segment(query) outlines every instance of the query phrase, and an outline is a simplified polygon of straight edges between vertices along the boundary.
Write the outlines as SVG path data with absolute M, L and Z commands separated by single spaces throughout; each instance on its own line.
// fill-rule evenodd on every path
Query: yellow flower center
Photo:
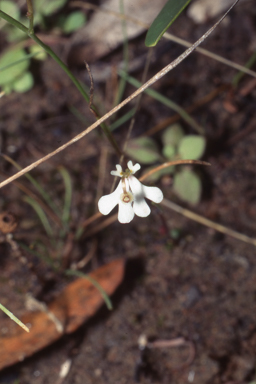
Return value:
M 127 170 L 121 172 L 121 176 L 125 178 L 129 177 L 132 173 L 129 169 L 125 169 Z

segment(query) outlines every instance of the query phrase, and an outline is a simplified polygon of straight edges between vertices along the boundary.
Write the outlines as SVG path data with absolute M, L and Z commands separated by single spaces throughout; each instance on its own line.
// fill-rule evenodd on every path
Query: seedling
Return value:
M 156 143 L 152 138 L 147 137 L 143 137 L 131 140 L 128 145 L 127 153 L 136 160 L 144 164 L 151 164 L 161 160 L 162 162 L 180 159 L 181 160 L 197 160 L 201 158 L 204 152 L 206 144 L 205 138 L 203 136 L 190 134 L 186 136 L 180 124 L 175 124 L 166 129 L 162 136 L 162 152 L 161 154 Z M 175 166 L 171 166 L 154 173 L 149 179 L 150 181 L 155 182 L 163 176 L 166 175 L 173 175 L 173 180 L 174 192 L 183 200 L 192 204 L 197 204 L 200 200 L 202 188 L 201 180 L 198 174 L 189 167 L 182 168 L 181 170 Z

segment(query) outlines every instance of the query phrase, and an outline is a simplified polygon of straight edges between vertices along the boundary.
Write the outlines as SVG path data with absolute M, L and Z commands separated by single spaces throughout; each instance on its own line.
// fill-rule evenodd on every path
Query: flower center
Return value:
M 132 173 L 129 169 L 125 169 L 127 170 L 121 172 L 121 176 L 125 178 L 128 178 Z
M 133 197 L 132 193 L 128 192 L 125 192 L 120 195 L 120 199 L 123 203 L 128 204 L 126 203 L 131 203 L 133 201 Z

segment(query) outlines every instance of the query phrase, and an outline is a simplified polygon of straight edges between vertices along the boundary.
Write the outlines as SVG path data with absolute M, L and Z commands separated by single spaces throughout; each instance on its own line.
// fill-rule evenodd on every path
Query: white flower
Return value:
M 101 197 L 98 203 L 99 211 L 104 215 L 108 215 L 118 203 L 119 206 L 118 217 L 119 223 L 129 223 L 134 218 L 134 214 L 141 217 L 147 217 L 151 212 L 150 208 L 146 202 L 145 197 L 156 203 L 160 203 L 163 198 L 163 194 L 160 188 L 144 186 L 133 174 L 141 168 L 137 162 L 134 166 L 130 160 L 127 165 L 129 167 L 123 172 L 121 165 L 117 164 L 115 171 L 111 171 L 111 174 L 122 178 L 115 191 L 108 195 Z

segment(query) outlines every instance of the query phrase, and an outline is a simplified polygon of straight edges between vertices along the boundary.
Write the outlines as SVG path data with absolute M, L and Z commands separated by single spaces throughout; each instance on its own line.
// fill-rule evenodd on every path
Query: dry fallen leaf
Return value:
M 99 308 L 103 304 L 103 299 L 99 291 L 87 280 L 83 278 L 79 278 L 68 285 L 52 303 L 48 307 L 48 313 L 42 312 L 30 312 L 25 314 L 20 320 L 26 325 L 30 324 L 30 333 L 25 333 L 18 325 L 12 326 L 10 331 L 0 337 L 0 369 L 4 368 L 20 361 L 49 345 L 58 339 L 64 334 L 73 332 L 89 318 L 94 315 Z M 99 283 L 108 295 L 111 295 L 122 281 L 124 273 L 124 269 L 125 261 L 122 259 L 118 259 L 100 268 L 89 275 Z M 62 332 L 56 325 L 56 321 L 51 318 L 55 317 L 63 326 Z
M 103 4 L 100 10 L 96 11 L 88 23 L 73 35 L 72 40 L 72 47 L 77 44 L 77 49 L 72 52 L 77 56 L 76 60 L 83 62 L 86 61 L 91 63 L 106 55 L 123 43 L 124 39 L 124 34 L 121 20 L 110 12 L 120 13 L 120 4 L 119 0 L 108 0 L 103 2 Z M 140 0 L 124 0 L 124 12 L 126 16 L 130 16 L 144 23 L 149 24 L 152 22 L 166 2 L 166 0 Z M 137 36 L 141 33 L 145 31 L 145 28 L 135 23 L 127 22 L 126 31 L 127 40 L 129 40 Z M 75 2 L 78 4 L 83 2 Z

